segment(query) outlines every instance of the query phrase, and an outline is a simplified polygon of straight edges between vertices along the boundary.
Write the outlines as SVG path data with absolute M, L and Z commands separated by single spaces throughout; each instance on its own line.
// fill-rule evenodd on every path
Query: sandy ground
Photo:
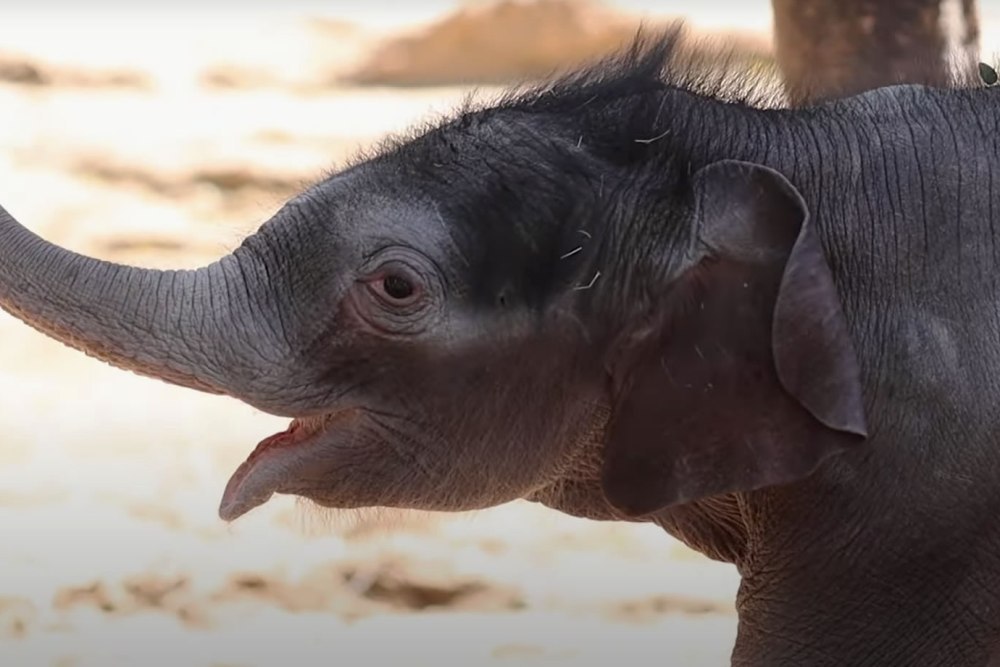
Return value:
M 227 477 L 258 440 L 286 424 L 227 399 L 205 396 L 114 370 L 46 339 L 4 314 L 0 319 L 0 666 L 145 665 L 224 666 L 413 664 L 418 665 L 725 665 L 736 628 L 732 602 L 739 581 L 733 568 L 695 555 L 656 528 L 578 521 L 522 502 L 463 516 L 361 517 L 349 523 L 281 496 L 231 526 L 218 520 L 215 509 Z M 0 83 L 0 201 L 35 231 L 76 251 L 152 267 L 194 267 L 213 260 L 270 215 L 288 195 L 380 136 L 452 107 L 467 91 L 455 88 L 354 88 L 329 84 L 389 22 L 372 19 L 377 3 L 356 3 L 362 29 L 288 15 L 233 19 L 221 9 L 210 15 L 119 16 L 114 24 L 98 13 L 53 22 L 29 13 L 4 16 L 0 54 L 24 56 L 45 85 Z M 756 1 L 757 13 L 742 16 L 753 29 L 768 25 Z

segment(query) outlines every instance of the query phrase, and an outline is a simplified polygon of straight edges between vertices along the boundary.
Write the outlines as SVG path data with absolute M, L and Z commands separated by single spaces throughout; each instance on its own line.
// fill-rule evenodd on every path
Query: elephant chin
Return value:
M 298 493 L 303 491 L 303 479 L 315 479 L 317 470 L 329 463 L 329 436 L 334 430 L 339 431 L 348 426 L 356 415 L 356 411 L 350 410 L 314 417 L 293 419 L 285 431 L 270 436 L 262 440 L 232 475 L 224 491 L 218 514 L 225 521 L 233 521 L 255 508 L 265 503 L 276 493 Z

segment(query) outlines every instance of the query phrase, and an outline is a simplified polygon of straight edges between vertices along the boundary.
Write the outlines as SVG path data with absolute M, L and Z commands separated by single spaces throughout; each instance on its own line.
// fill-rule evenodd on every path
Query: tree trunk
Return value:
M 883 86 L 901 83 L 921 83 L 931 85 L 947 85 L 958 77 L 975 76 L 979 52 L 979 31 L 976 0 L 772 0 L 776 57 L 783 76 L 789 103 L 798 106 L 850 95 Z

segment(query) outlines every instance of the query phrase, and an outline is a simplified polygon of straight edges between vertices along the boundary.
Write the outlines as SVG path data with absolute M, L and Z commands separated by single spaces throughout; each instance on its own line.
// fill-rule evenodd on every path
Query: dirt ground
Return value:
M 281 496 L 230 526 L 215 516 L 220 494 L 230 473 L 260 439 L 286 424 L 225 398 L 206 396 L 121 372 L 54 343 L 0 312 L 0 665 L 7 667 L 145 665 L 236 667 L 290 665 L 676 665 L 691 667 L 726 664 L 736 627 L 732 603 L 739 580 L 733 568 L 703 559 L 653 527 L 603 524 L 572 519 L 523 502 L 461 516 L 330 514 Z M 0 202 L 29 227 L 68 248 L 104 258 L 162 268 L 197 267 L 223 254 L 279 207 L 284 198 L 383 135 L 448 110 L 466 94 L 466 88 L 362 87 L 337 83 L 339 75 L 360 64 L 385 32 L 428 16 L 379 14 L 376 1 L 318 20 L 293 12 L 272 16 L 221 9 L 203 13 L 113 14 L 95 11 L 60 18 L 5 9 L 0 29 Z M 757 0 L 728 15 L 730 28 L 767 26 L 767 2 Z M 725 24 L 710 7 L 702 10 L 705 25 Z

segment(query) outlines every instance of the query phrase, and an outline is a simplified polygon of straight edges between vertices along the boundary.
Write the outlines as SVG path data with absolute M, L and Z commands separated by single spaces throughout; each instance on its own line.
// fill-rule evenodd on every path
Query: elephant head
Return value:
M 690 104 L 716 104 L 665 84 L 660 74 L 671 44 L 667 38 L 544 88 L 510 95 L 408 138 L 395 141 L 295 196 L 231 254 L 197 271 L 164 271 L 123 266 L 74 254 L 37 237 L 0 208 L 0 306 L 49 336 L 126 369 L 198 390 L 228 395 L 268 413 L 293 418 L 286 431 L 263 440 L 230 479 L 219 511 L 232 520 L 278 493 L 298 495 L 328 507 L 385 506 L 448 511 L 482 508 L 521 498 L 536 499 L 575 515 L 634 519 L 672 504 L 794 480 L 808 474 L 824 457 L 860 442 L 865 431 L 857 363 L 833 280 L 802 196 L 784 176 L 760 163 L 717 158 L 699 146 L 706 132 L 684 132 L 684 123 L 700 122 Z

